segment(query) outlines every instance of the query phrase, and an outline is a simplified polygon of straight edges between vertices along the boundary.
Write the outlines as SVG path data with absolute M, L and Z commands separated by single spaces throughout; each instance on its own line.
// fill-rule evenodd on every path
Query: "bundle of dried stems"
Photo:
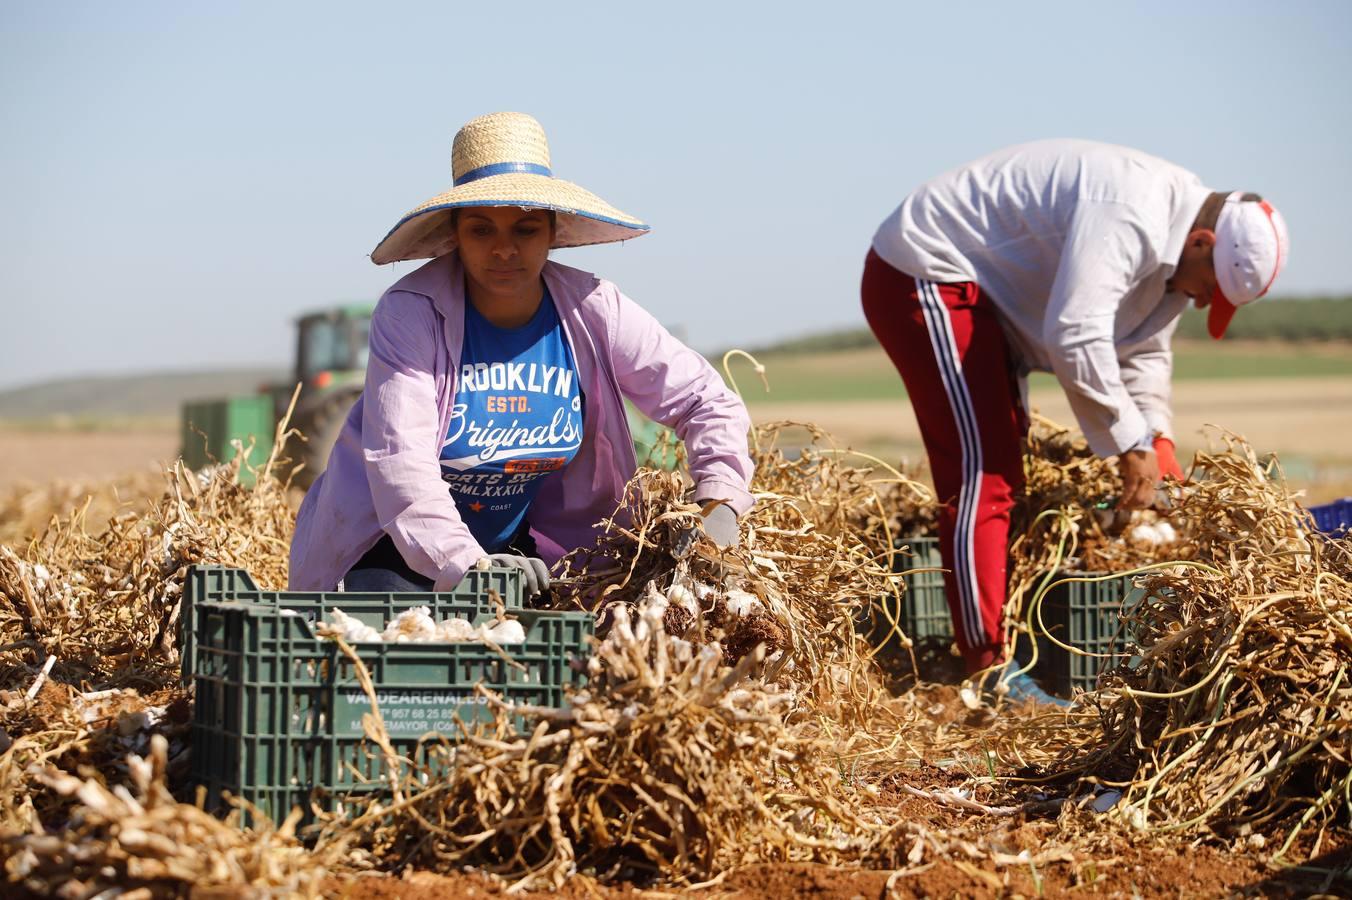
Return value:
M 165 471 L 160 498 L 146 508 L 126 511 L 114 517 L 101 532 L 92 535 L 86 527 L 83 506 L 56 520 L 39 536 L 19 550 L 0 545 L 0 636 L 5 648 L 0 661 L 0 681 L 9 682 L 16 666 L 32 677 L 47 659 L 55 658 L 62 681 L 105 688 L 125 683 L 165 685 L 177 660 L 175 646 L 180 595 L 187 567 L 197 563 L 215 563 L 249 568 L 262 584 L 285 585 L 287 549 L 294 523 L 284 484 L 271 476 L 271 459 L 252 488 L 240 484 L 238 457 L 232 464 L 194 474 L 177 461 Z
M 1026 484 L 1011 515 L 1011 593 L 1018 593 L 1046 571 L 1060 569 L 1099 573 L 1123 572 L 1156 562 L 1173 560 L 1190 551 L 1186 544 L 1194 522 L 1173 508 L 1135 512 L 1131 522 L 1167 518 L 1174 526 L 1179 540 L 1157 543 L 1136 540 L 1127 526 L 1112 531 L 1093 512 L 1108 511 L 1115 505 L 1122 487 L 1115 460 L 1095 456 L 1082 436 L 1037 415 L 1027 438 L 1024 462 Z M 1181 494 L 1178 482 L 1169 482 L 1160 499 L 1172 505 Z
M 129 788 L 119 785 L 109 789 L 99 777 L 79 778 L 51 766 L 39 767 L 34 776 L 50 791 L 78 802 L 72 820 L 62 832 L 50 834 L 30 833 L 5 838 L 5 872 L 11 882 L 39 896 L 80 897 L 175 897 L 216 886 L 254 886 L 268 889 L 268 895 L 318 896 L 322 880 L 344 849 L 338 841 L 310 853 L 292 835 L 294 819 L 275 829 L 242 832 L 234 821 L 220 819 L 194 806 L 177 802 L 165 787 L 168 750 L 167 740 L 158 735 L 151 739 L 148 757 L 130 756 L 127 761 Z
M 165 753 L 171 773 L 184 772 L 189 698 L 178 677 L 178 613 L 186 567 L 201 562 L 246 567 L 265 584 L 285 584 L 287 549 L 294 523 L 285 485 L 272 474 L 283 462 L 274 456 L 257 475 L 257 487 L 242 487 L 239 461 L 194 474 L 177 462 L 165 470 L 158 495 L 137 508 L 125 508 L 99 529 L 89 525 L 90 504 L 83 498 L 18 547 L 0 545 L 0 830 L 7 838 L 6 857 L 19 852 L 16 835 L 51 837 L 101 789 L 61 790 L 48 774 L 56 770 L 89 773 L 90 784 L 120 784 L 128 777 L 127 753 L 144 753 L 152 736 L 166 738 Z M 168 815 L 163 795 L 158 816 Z
M 667 602 L 667 624 L 674 636 L 701 646 L 717 642 L 731 664 L 759 645 L 766 648 L 771 677 L 782 675 L 802 687 L 821 691 L 834 684 L 858 697 L 877 687 L 863 678 L 867 668 L 852 624 L 872 599 L 890 590 L 896 580 L 877 554 L 851 535 L 848 517 L 850 498 L 841 487 L 866 492 L 858 474 L 827 457 L 802 456 L 793 462 L 776 453 L 763 455 L 754 484 L 758 505 L 743 521 L 745 537 L 740 547 L 724 551 L 704 539 L 683 547 L 682 532 L 698 528 L 700 507 L 682 500 L 686 488 L 678 474 L 643 471 L 629 485 L 626 502 L 593 547 L 573 553 L 566 561 L 561 601 L 597 609 L 603 624 L 615 603 L 635 604 L 644 596 L 659 595 Z M 822 513 L 826 527 L 810 516 Z
M 1269 833 L 1281 824 L 1288 828 L 1277 855 L 1283 855 L 1303 828 L 1327 826 L 1341 811 L 1352 813 L 1352 540 L 1331 540 L 1315 533 L 1312 522 L 1290 495 L 1275 465 L 1261 466 L 1249 446 L 1231 437 L 1226 451 L 1200 455 L 1176 515 L 1193 526 L 1182 564 L 1157 566 L 1141 577 L 1148 598 L 1127 616 L 1127 628 L 1139 644 L 1139 660 L 1108 673 L 1098 697 L 1103 728 L 1076 748 L 1065 770 L 1120 787 L 1126 794 L 1117 812 L 1136 828 L 1189 834 L 1210 829 L 1226 834 Z

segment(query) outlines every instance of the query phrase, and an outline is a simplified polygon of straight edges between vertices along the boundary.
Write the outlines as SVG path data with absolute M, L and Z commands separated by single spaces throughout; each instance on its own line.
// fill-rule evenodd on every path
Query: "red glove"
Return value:
M 1181 482 L 1185 479 L 1176 457 L 1174 441 L 1162 435 L 1154 437 L 1153 446 L 1161 476 L 1171 476 Z

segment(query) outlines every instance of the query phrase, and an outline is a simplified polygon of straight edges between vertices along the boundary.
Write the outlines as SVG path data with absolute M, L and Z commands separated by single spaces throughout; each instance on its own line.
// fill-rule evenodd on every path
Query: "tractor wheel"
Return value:
M 349 412 L 356 398 L 357 393 L 347 393 L 327 398 L 315 406 L 311 414 L 305 417 L 306 421 L 297 422 L 296 427 L 309 439 L 299 445 L 299 461 L 304 463 L 304 468 L 295 475 L 294 483 L 304 489 L 308 489 L 324 469 L 331 451 L 337 441 Z

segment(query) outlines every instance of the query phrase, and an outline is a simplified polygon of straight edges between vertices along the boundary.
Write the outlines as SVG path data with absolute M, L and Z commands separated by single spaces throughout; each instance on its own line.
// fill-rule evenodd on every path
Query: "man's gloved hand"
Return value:
M 1156 456 L 1161 476 L 1171 476 L 1181 482 L 1184 480 L 1184 475 L 1177 460 L 1175 445 L 1171 439 L 1162 435 L 1157 435 L 1153 441 L 1153 446 Z
M 543 560 L 532 557 L 526 557 L 510 553 L 488 554 L 487 558 L 492 566 L 518 568 L 523 572 L 524 591 L 527 597 L 537 596 L 549 589 L 550 583 L 549 570 Z
M 724 503 L 717 503 L 703 515 L 703 531 L 719 548 L 728 548 L 739 544 L 740 538 L 737 516 L 730 506 Z M 684 530 L 678 534 L 672 553 L 679 559 L 689 555 L 699 535 L 699 527 L 693 527 Z M 709 502 L 700 500 L 695 502 L 703 504 Z

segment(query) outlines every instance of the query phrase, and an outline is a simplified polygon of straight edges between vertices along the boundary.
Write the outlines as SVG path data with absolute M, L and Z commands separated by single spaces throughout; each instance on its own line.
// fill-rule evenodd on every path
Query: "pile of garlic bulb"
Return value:
M 665 602 L 679 607 L 693 614 L 718 592 L 716 588 L 702 582 L 681 582 L 677 581 L 666 591 Z M 743 618 L 766 612 L 766 607 L 760 597 L 745 590 L 734 588 L 729 588 L 724 591 L 724 598 L 728 612 L 735 617 Z M 653 598 L 659 602 L 662 598 Z
M 523 626 L 515 619 L 504 619 L 484 623 L 477 628 L 463 618 L 448 618 L 436 623 L 427 606 L 418 606 L 403 611 L 381 631 L 335 608 L 329 614 L 326 624 L 343 634 L 344 639 L 351 643 L 461 643 L 478 642 L 499 645 L 523 643 L 526 638 Z
M 1130 537 L 1132 541 L 1156 546 L 1176 543 L 1178 539 L 1176 531 L 1168 521 L 1161 520 L 1154 523 L 1144 523 L 1133 526 L 1130 532 Z
M 1155 546 L 1170 545 L 1178 542 L 1178 535 L 1172 524 L 1164 518 L 1157 518 L 1153 521 L 1144 521 L 1133 525 L 1128 533 L 1129 540 L 1134 543 Z

